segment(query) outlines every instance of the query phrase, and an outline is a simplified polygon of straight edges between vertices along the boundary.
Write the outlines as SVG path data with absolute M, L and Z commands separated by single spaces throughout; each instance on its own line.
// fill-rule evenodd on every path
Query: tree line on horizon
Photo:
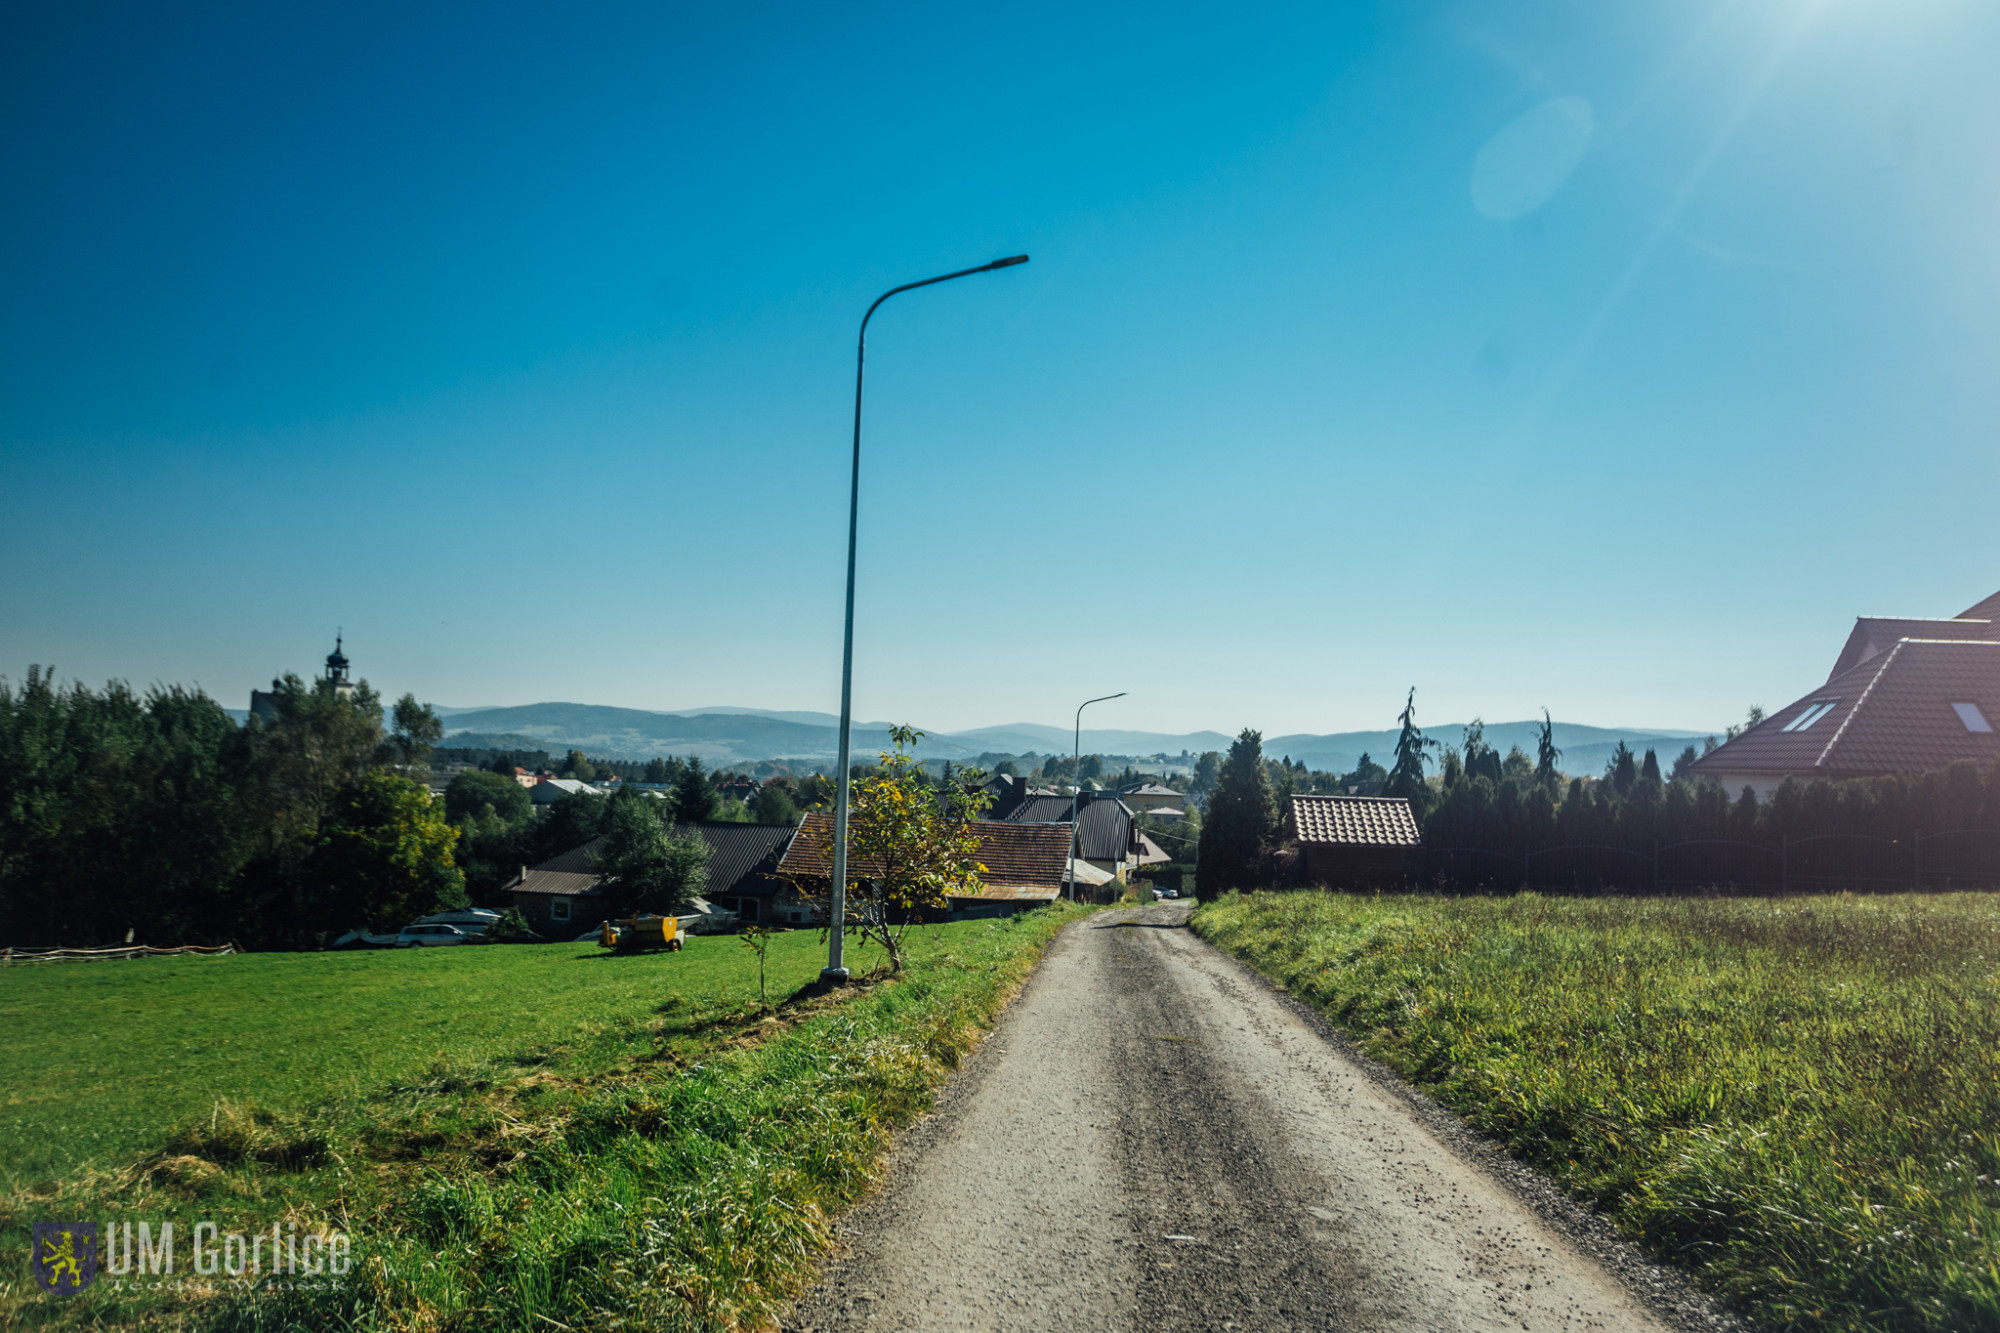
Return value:
M 0 939 L 15 947 L 105 944 L 127 939 L 156 944 L 237 942 L 252 947 L 301 947 L 359 923 L 397 920 L 464 903 L 464 879 L 450 855 L 457 836 L 423 785 L 408 776 L 442 732 L 436 715 L 407 694 L 387 710 L 365 680 L 346 693 L 289 673 L 274 684 L 272 713 L 239 725 L 204 691 L 158 686 L 141 695 L 116 680 L 97 692 L 32 666 L 19 688 L 0 680 Z
M 97 691 L 36 666 L 18 686 L 0 679 L 0 944 L 21 948 L 230 942 L 257 949 L 314 948 L 349 930 L 394 931 L 420 915 L 470 905 L 503 907 L 500 891 L 521 869 L 603 836 L 603 872 L 637 903 L 673 905 L 700 891 L 690 857 L 705 865 L 705 849 L 673 834 L 673 822 L 725 819 L 794 824 L 800 808 L 831 800 L 831 782 L 818 776 L 767 781 L 749 803 L 724 800 L 715 774 L 694 757 L 652 759 L 639 770 L 668 788 L 663 802 L 630 789 L 614 795 L 571 794 L 539 810 L 515 776 L 514 753 L 494 754 L 487 769 L 461 772 L 432 800 L 427 761 L 443 730 L 434 712 L 407 694 L 388 708 L 365 679 L 348 691 L 289 673 L 274 684 L 270 715 L 254 714 L 240 725 L 206 692 L 175 685 L 138 692 L 116 680 Z M 583 752 L 571 751 L 566 771 L 597 776 Z

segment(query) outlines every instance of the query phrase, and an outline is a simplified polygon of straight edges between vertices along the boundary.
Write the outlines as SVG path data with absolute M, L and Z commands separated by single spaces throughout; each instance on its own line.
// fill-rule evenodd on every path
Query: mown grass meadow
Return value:
M 163 1143 L 172 1127 L 226 1102 L 280 1113 L 361 1097 L 427 1069 L 537 1051 L 569 1061 L 613 1060 L 650 1046 L 657 1008 L 671 996 L 702 1009 L 756 1002 L 757 977 L 734 937 L 693 937 L 680 954 L 612 955 L 586 944 L 183 957 L 9 968 L 0 979 L 0 1189 L 18 1188 L 90 1165 L 107 1170 Z M 775 936 L 769 954 L 771 991 L 783 996 L 813 979 L 824 962 L 824 946 L 813 931 Z
M 1727 899 L 1383 896 L 1301 892 L 1229 896 L 1198 911 L 1194 928 L 1323 1011 L 1368 1051 L 1610 1217 L 1622 1230 L 1771 1325 L 1799 1329 L 1956 1330 L 2000 1328 L 2000 898 L 1980 895 Z
M 247 1231 L 279 1220 L 351 1234 L 357 1262 L 350 1279 L 334 1289 L 140 1291 L 105 1280 L 60 1303 L 38 1291 L 21 1268 L 0 1278 L 0 1319 L 10 1323 L 220 1329 L 729 1329 L 765 1327 L 810 1276 L 838 1211 L 867 1188 L 890 1133 L 917 1115 L 1075 909 L 1054 908 L 1005 922 L 966 922 L 912 931 L 907 969 L 828 996 L 793 995 L 825 959 L 817 932 L 792 932 L 770 941 L 771 1012 L 758 1003 L 756 956 L 732 937 L 693 941 L 683 954 L 600 960 L 564 946 L 464 949 L 388 957 L 391 973 L 353 962 L 355 985 L 399 977 L 434 1019 L 465 1014 L 466 1024 L 426 1025 L 359 1076 L 334 1059 L 318 1099 L 300 1053 L 279 1042 L 239 1054 L 235 1082 L 215 1073 L 170 1116 L 154 1116 L 123 1163 L 100 1147 L 86 1162 L 16 1187 L 0 1201 L 0 1244 L 24 1254 L 33 1220 L 178 1220 L 184 1236 L 197 1217 Z M 263 1024 L 328 1016 L 325 993 L 301 984 L 293 1011 L 274 998 Z M 372 999 L 358 1001 L 338 1043 L 355 1052 L 378 1037 Z M 268 956 L 263 966 L 324 980 L 314 956 Z M 143 1094 L 90 1118 L 145 1117 Z M 183 1005 L 179 1040 L 195 1041 L 203 1016 Z M 83 993 L 110 984 L 81 977 L 65 983 Z

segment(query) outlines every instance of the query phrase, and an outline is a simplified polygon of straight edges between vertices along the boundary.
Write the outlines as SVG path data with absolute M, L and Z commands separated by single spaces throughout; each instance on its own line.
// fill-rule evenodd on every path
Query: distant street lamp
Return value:
M 1125 696 L 1126 691 L 1112 695 L 1086 700 L 1076 709 L 1075 728 L 1073 738 L 1073 758 L 1078 769 L 1073 775 L 1074 783 L 1072 801 L 1070 850 L 1066 870 L 1070 901 L 1075 902 L 1074 879 L 1075 874 L 1074 865 L 1080 839 L 1078 827 L 1078 813 L 1081 781 L 1080 770 L 1080 720 L 1083 709 L 1091 704 Z
M 892 288 L 873 301 L 861 322 L 858 342 L 845 611 L 845 622 L 838 750 L 838 768 L 828 966 L 821 973 L 822 982 L 845 983 L 850 973 L 844 965 L 845 888 L 849 813 L 851 700 L 859 477 L 861 454 L 862 394 L 866 331 L 870 317 L 881 304 L 895 294 L 975 274 L 999 270 L 1028 262 L 1029 256 L 1023 254 Z

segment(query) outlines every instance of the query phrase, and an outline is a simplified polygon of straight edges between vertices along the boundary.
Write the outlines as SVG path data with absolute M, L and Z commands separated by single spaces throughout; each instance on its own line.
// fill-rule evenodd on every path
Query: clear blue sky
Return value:
M 856 710 L 940 728 L 1066 718 L 1078 698 L 1125 688 L 1098 726 L 1326 731 L 1388 724 L 1412 684 L 1425 719 L 1521 718 L 1710 728 L 1821 680 L 1856 613 L 1949 615 L 2000 587 L 2000 8 L 1973 0 L 1643 3 L 1212 6 L 249 6 L 12 6 L 0 48 L 0 526 L 0 673 L 198 682 L 233 706 L 280 669 L 311 670 L 341 625 L 359 670 L 384 688 L 458 706 L 560 699 L 639 706 L 835 707 L 854 324 L 883 287 L 1022 250 L 1031 265 L 895 299 L 871 334 Z

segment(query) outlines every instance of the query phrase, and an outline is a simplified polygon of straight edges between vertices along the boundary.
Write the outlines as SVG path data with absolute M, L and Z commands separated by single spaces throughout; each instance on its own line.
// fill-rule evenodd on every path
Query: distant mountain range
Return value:
M 447 745 L 501 748 L 580 749 L 599 757 L 631 759 L 694 754 L 713 765 L 767 761 L 828 762 L 836 757 L 838 718 L 832 714 L 728 707 L 663 712 L 574 703 L 543 703 L 516 707 L 437 710 L 448 719 Z M 1665 767 L 1679 750 L 1705 733 L 1667 729 L 1607 728 L 1557 722 L 1553 727 L 1565 771 L 1581 775 L 1601 772 L 1620 740 L 1638 752 L 1656 748 Z M 915 749 L 919 757 L 967 761 L 983 753 L 1060 754 L 1070 751 L 1073 733 L 1059 727 L 1020 723 L 953 733 L 929 732 Z M 1319 735 L 1293 734 L 1265 738 L 1264 752 L 1328 771 L 1351 771 L 1364 753 L 1386 763 L 1399 733 L 1392 729 Z M 1215 730 L 1176 734 L 1093 728 L 1082 733 L 1083 752 L 1138 757 L 1226 750 L 1232 738 Z M 1504 754 L 1513 745 L 1533 754 L 1540 724 L 1526 721 L 1487 724 L 1485 739 Z M 852 742 L 854 754 L 866 757 L 889 746 L 887 722 L 856 722 Z M 1463 723 L 1426 728 L 1427 735 L 1449 745 L 1460 744 Z

